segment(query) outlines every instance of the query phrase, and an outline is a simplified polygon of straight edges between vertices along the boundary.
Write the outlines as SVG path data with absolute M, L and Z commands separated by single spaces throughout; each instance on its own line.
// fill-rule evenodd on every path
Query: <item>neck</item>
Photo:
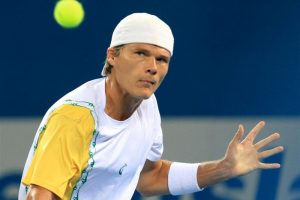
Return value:
M 141 103 L 143 99 L 139 98 L 135 98 L 129 94 L 121 90 L 121 89 L 118 85 L 118 84 L 108 77 L 106 78 L 105 89 L 106 99 L 105 112 L 111 117 L 116 120 L 122 121 L 128 119 L 135 111 Z

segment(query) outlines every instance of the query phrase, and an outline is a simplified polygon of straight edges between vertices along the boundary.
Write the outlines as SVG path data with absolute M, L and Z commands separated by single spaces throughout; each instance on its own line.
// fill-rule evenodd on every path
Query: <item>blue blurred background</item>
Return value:
M 25 121 L 29 119 L 39 120 L 50 106 L 60 97 L 85 82 L 99 77 L 113 30 L 120 19 L 133 12 L 146 12 L 157 15 L 171 26 L 175 39 L 175 47 L 169 73 L 162 85 L 156 93 L 163 118 L 189 118 L 210 117 L 212 122 L 216 118 L 228 119 L 244 117 L 254 119 L 261 116 L 275 118 L 293 119 L 292 125 L 300 115 L 300 24 L 300 0 L 282 1 L 278 0 L 266 1 L 240 1 L 234 0 L 226 1 L 218 0 L 212 1 L 204 0 L 166 1 L 150 0 L 97 1 L 81 0 L 86 12 L 85 19 L 81 26 L 75 29 L 63 29 L 53 20 L 53 11 L 56 1 L 30 0 L 32 1 L 2 1 L 0 9 L 1 28 L 0 35 L 0 89 L 1 93 L 0 104 L 0 118 L 3 122 L 0 127 L 1 145 L 7 144 L 5 124 L 12 120 Z M 4 194 L 4 189 L 8 186 L 7 180 L 19 180 L 19 172 L 23 166 L 16 166 L 17 173 L 8 173 L 3 169 L 0 173 L 0 200 L 16 199 L 13 195 Z M 277 187 L 269 191 L 273 196 L 262 191 L 267 189 L 257 183 L 255 199 L 276 199 Z M 201 198 L 201 194 L 208 199 L 227 199 L 224 197 L 215 197 L 209 188 L 206 193 L 196 194 L 192 197 L 181 198 Z M 12 155 L 2 150 L 0 154 L 0 167 Z M 300 178 L 294 177 L 291 184 L 298 194 L 300 186 Z M 272 176 L 264 175 L 265 179 L 259 179 L 261 183 L 269 177 L 280 177 L 277 170 Z M 235 180 L 233 186 L 242 187 L 242 182 Z M 300 200 L 300 195 L 293 195 L 290 200 Z M 283 162 L 283 154 L 273 159 Z M 179 199 L 180 197 L 161 197 L 161 199 Z M 23 162 L 25 158 L 17 158 Z M 298 156 L 293 154 L 298 162 Z M 295 133 L 299 129 L 293 129 Z
M 0 15 L 2 20 L 0 42 L 1 46 L 0 73 L 0 88 L 3 95 L 0 99 L 1 111 L 0 116 L 41 116 L 52 103 L 67 92 L 88 80 L 99 77 L 107 48 L 110 42 L 112 31 L 121 18 L 133 12 L 148 12 L 159 16 L 172 27 L 175 38 L 175 48 L 169 74 L 164 83 L 157 93 L 162 115 L 224 115 L 299 115 L 300 92 L 299 88 L 300 78 L 300 4 L 299 0 L 283 1 L 278 0 L 266 1 L 193 1 L 189 0 L 181 1 L 135 0 L 113 1 L 94 1 L 82 0 L 87 14 L 85 20 L 79 28 L 71 30 L 66 30 L 58 26 L 53 18 L 53 9 L 56 1 L 46 1 L 32 0 L 30 1 L 6 1 L 2 2 Z

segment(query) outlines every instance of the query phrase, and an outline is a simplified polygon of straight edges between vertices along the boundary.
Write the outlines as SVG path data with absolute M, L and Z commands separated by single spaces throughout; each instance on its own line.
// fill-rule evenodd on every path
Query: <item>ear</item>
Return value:
M 106 58 L 108 63 L 113 66 L 114 66 L 115 56 L 115 52 L 114 48 L 108 48 L 107 51 L 107 58 Z

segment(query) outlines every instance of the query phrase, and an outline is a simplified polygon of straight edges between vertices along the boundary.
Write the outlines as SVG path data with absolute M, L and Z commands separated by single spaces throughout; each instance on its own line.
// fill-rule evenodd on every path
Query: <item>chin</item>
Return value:
M 145 100 L 150 98 L 152 96 L 150 95 L 148 96 L 144 96 L 143 99 Z
M 135 91 L 137 92 L 133 95 L 139 99 L 144 100 L 148 99 L 153 95 L 154 91 L 150 89 L 142 89 L 144 90 Z
M 152 95 L 154 93 L 150 92 L 152 93 L 148 92 L 144 92 L 146 93 L 143 93 L 137 96 L 140 96 L 138 97 L 144 100 L 149 99 Z
M 145 100 L 150 98 L 152 94 L 150 95 L 143 95 L 139 96 L 140 99 Z

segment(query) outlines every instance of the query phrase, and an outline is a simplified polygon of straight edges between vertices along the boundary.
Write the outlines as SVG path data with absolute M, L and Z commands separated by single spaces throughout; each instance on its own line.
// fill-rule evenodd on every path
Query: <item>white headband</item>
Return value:
M 157 16 L 145 13 L 134 13 L 129 15 L 120 21 L 114 30 L 111 42 L 110 47 L 114 47 L 125 44 L 134 43 L 146 43 L 156 45 L 164 48 L 168 50 L 172 56 L 173 53 L 174 39 L 172 32 L 170 28 L 167 24 L 157 17 Z M 104 65 L 102 72 L 102 76 L 106 76 L 105 70 L 108 65 Z

